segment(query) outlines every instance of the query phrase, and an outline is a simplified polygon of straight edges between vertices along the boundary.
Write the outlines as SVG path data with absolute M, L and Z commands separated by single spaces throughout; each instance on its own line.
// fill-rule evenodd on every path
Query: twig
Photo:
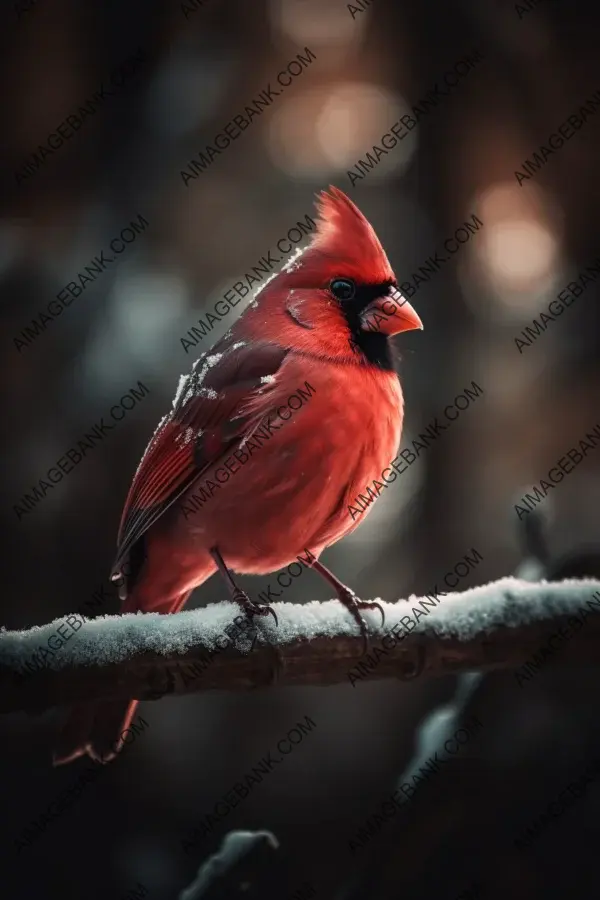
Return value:
M 274 835 L 267 831 L 231 831 L 225 837 L 218 852 L 212 855 L 200 866 L 195 881 L 179 895 L 179 900 L 232 900 L 243 897 L 258 897 L 254 883 L 270 862 L 273 854 L 279 845 Z
M 300 604 L 275 603 L 279 624 L 260 622 L 260 636 L 275 645 L 281 657 L 280 685 L 325 685 L 349 681 L 350 672 L 362 674 L 353 680 L 357 690 L 366 679 L 405 678 L 415 673 L 438 675 L 484 669 L 506 669 L 522 664 L 573 615 L 585 615 L 585 626 L 561 645 L 559 659 L 566 664 L 597 662 L 600 639 L 600 582 L 595 580 L 531 583 L 508 577 L 469 591 L 439 597 L 435 609 L 429 597 L 382 604 L 387 618 L 382 631 L 378 612 L 365 612 L 371 635 L 368 657 L 362 658 L 362 641 L 347 610 L 338 602 Z M 273 650 L 260 641 L 251 654 L 248 640 L 217 650 L 217 641 L 225 647 L 224 634 L 240 610 L 229 602 L 172 615 L 140 614 L 109 616 L 83 623 L 64 645 L 41 660 L 40 650 L 58 630 L 56 622 L 26 632 L 0 632 L 0 712 L 45 710 L 49 707 L 106 698 L 156 699 L 168 693 L 182 694 L 214 689 L 251 689 L 273 683 Z M 29 665 L 33 670 L 24 677 L 17 674 Z M 397 637 L 381 641 L 393 628 Z M 37 658 L 38 671 L 30 662 Z

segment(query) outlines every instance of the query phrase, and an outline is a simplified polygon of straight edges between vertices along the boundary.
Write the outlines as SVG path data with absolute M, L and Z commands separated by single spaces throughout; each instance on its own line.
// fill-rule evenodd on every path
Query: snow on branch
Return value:
M 225 897 L 229 898 L 257 896 L 254 883 L 260 874 L 271 861 L 273 854 L 279 847 L 278 839 L 269 831 L 230 831 L 223 840 L 220 849 L 201 865 L 193 883 L 179 895 L 179 900 L 221 900 Z
M 600 582 L 592 579 L 533 583 L 507 576 L 496 582 L 459 593 L 381 603 L 387 616 L 383 630 L 378 611 L 363 611 L 370 633 L 368 655 L 362 656 L 362 640 L 348 611 L 336 600 L 303 604 L 275 603 L 279 626 L 270 618 L 257 620 L 259 637 L 251 653 L 249 636 L 232 623 L 240 609 L 228 601 L 172 615 L 138 613 L 87 620 L 75 614 L 25 631 L 0 631 L 0 712 L 22 711 L 39 712 L 51 707 L 104 698 L 157 699 L 166 694 L 182 694 L 214 689 L 248 689 L 273 684 L 274 651 L 263 642 L 266 637 L 279 654 L 278 684 L 323 685 L 348 682 L 358 689 L 365 679 L 401 678 L 533 665 L 555 659 L 571 664 L 596 662 L 600 657 Z

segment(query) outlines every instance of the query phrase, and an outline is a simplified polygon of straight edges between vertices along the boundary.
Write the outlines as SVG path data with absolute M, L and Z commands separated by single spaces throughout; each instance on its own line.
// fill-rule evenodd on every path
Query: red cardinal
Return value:
M 135 474 L 121 518 L 113 580 L 128 572 L 122 592 L 122 612 L 178 612 L 193 591 L 219 569 L 231 594 L 249 617 L 274 613 L 270 607 L 255 604 L 235 584 L 231 573 L 266 574 L 288 565 L 308 546 L 315 556 L 313 567 L 333 586 L 365 637 L 366 627 L 359 610 L 377 605 L 362 602 L 317 560 L 321 552 L 358 527 L 347 511 L 356 494 L 380 475 L 400 445 L 404 398 L 394 369 L 388 337 L 423 326 L 418 314 L 399 292 L 389 261 L 371 225 L 345 194 L 333 187 L 319 195 L 317 232 L 308 248 L 265 284 L 229 332 L 197 360 L 188 376 L 182 379 L 171 409 L 160 423 Z M 108 701 L 74 708 L 61 734 L 53 762 L 66 763 L 85 753 L 101 763 L 112 759 L 121 748 L 120 734 L 129 726 L 138 701 Z M 301 389 L 310 396 L 291 415 L 287 401 Z M 252 454 L 258 434 L 266 438 Z

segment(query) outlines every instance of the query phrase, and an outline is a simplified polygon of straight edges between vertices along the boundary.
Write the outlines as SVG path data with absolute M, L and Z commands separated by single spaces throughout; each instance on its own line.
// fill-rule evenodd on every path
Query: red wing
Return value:
M 179 496 L 238 440 L 243 437 L 249 418 L 242 412 L 246 402 L 261 384 L 262 377 L 276 373 L 288 351 L 275 345 L 237 342 L 229 337 L 218 342 L 211 352 L 202 355 L 195 364 L 189 376 L 182 377 L 171 411 L 160 423 L 144 454 L 136 472 L 124 506 L 118 536 L 118 550 L 113 572 L 118 572 L 123 559 L 133 545 Z

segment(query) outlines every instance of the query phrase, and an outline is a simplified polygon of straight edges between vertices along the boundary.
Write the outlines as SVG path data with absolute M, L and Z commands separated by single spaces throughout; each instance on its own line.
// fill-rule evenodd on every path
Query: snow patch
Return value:
M 179 445 L 186 445 L 190 443 L 193 438 L 194 434 L 193 429 L 188 426 L 184 432 L 179 433 L 175 439 Z
M 189 374 L 184 375 L 180 375 L 178 386 L 172 404 L 172 408 L 175 409 L 177 408 L 180 401 L 185 388 L 189 380 Z
M 300 263 L 296 261 L 303 254 L 307 248 L 297 248 L 292 255 L 286 264 L 282 267 L 282 271 L 290 273 L 300 268 Z
M 279 273 L 275 272 L 270 275 L 264 282 L 253 294 L 253 299 L 248 306 L 257 307 L 257 301 L 256 299 L 266 286 L 277 277 Z
M 210 606 L 169 615 L 142 612 L 87 620 L 64 646 L 44 660 L 44 667 L 59 669 L 71 663 L 82 665 L 115 663 L 148 650 L 167 656 L 184 654 L 193 647 L 215 648 L 235 616 L 239 614 L 239 606 L 223 600 Z M 433 633 L 441 638 L 453 637 L 465 641 L 500 625 L 515 627 L 554 615 L 577 613 L 600 589 L 600 582 L 593 580 L 569 580 L 557 583 L 529 583 L 510 576 L 493 583 L 440 597 L 438 605 L 420 618 L 413 632 Z M 263 635 L 273 644 L 283 645 L 299 639 L 311 640 L 319 636 L 358 635 L 357 626 L 349 612 L 337 599 L 321 603 L 313 601 L 306 604 L 272 603 L 279 620 L 279 628 L 269 618 L 260 621 L 259 642 Z M 0 662 L 21 669 L 42 647 L 47 648 L 49 639 L 65 620 L 60 617 L 49 624 L 24 631 L 0 630 Z M 385 612 L 385 624 L 382 630 L 379 611 L 362 610 L 373 640 L 381 637 L 400 622 L 420 600 L 417 596 L 396 603 L 380 602 Z

